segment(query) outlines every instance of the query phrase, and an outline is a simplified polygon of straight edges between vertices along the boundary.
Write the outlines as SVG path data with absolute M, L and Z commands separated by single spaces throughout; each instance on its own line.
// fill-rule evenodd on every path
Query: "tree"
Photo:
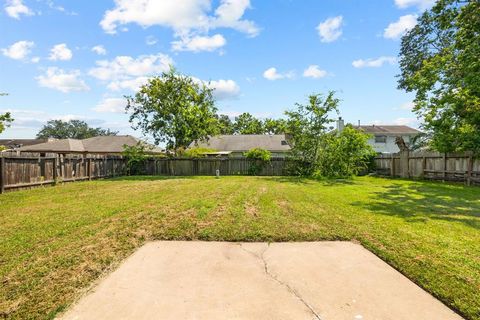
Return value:
M 281 134 L 285 133 L 287 128 L 287 124 L 285 120 L 283 119 L 274 119 L 268 118 L 263 121 L 263 123 L 264 133 L 269 134 Z
M 432 147 L 442 152 L 472 150 L 480 154 L 480 59 L 480 1 L 440 0 L 433 7 L 422 14 L 416 26 L 402 37 L 400 56 L 400 64 L 399 87 L 415 94 L 415 112 L 424 122 L 423 129 L 430 134 Z
M 243 113 L 236 117 L 235 116 L 235 121 L 234 125 L 235 133 L 240 134 L 264 134 L 264 128 L 261 120 L 258 119 L 249 113 Z
M 226 135 L 233 135 L 235 130 L 234 125 L 230 118 L 226 115 L 220 114 L 222 115 L 216 115 L 218 122 L 219 130 L 219 134 Z
M 63 120 L 49 120 L 37 134 L 37 139 L 45 139 L 49 138 L 64 139 L 68 138 L 75 139 L 84 139 L 93 137 L 98 136 L 108 136 L 117 135 L 118 132 L 109 130 L 111 129 L 94 128 L 90 127 L 86 122 L 79 120 L 61 121 Z
M 339 99 L 335 98 L 335 92 L 331 91 L 325 96 L 318 94 L 313 94 L 308 97 L 309 102 L 306 106 L 298 103 L 294 104 L 298 109 L 285 112 L 287 119 L 287 131 L 289 134 L 292 145 L 293 143 L 292 153 L 293 157 L 303 165 L 297 168 L 301 171 L 295 173 L 306 175 L 312 175 L 318 160 L 320 150 L 322 145 L 321 137 L 328 131 L 330 123 L 335 121 L 328 116 L 332 113 L 338 114 L 338 109 Z
M 196 82 L 190 77 L 178 73 L 175 69 L 171 68 L 168 72 L 163 72 L 161 76 L 151 78 L 134 96 L 127 97 L 127 110 L 131 112 L 130 121 L 134 129 L 141 129 L 144 134 L 151 135 L 157 144 L 165 141 L 167 149 L 173 149 L 175 155 L 179 149 L 188 147 L 192 142 L 203 141 L 218 133 L 218 121 L 215 114 L 217 110 L 211 89 L 204 84 Z
M 321 152 L 319 152 L 317 161 L 313 175 L 316 177 L 341 178 L 348 178 L 367 170 L 372 161 L 376 153 L 368 143 L 369 136 L 352 127 L 351 125 L 347 125 L 340 133 L 335 131 L 329 132 L 321 137 Z
M 12 118 L 10 113 L 8 112 L 7 112 L 3 114 L 0 114 L 0 134 L 8 127 L 9 127 L 11 122 L 13 122 L 13 118 Z M 0 93 L 0 96 L 4 96 L 9 95 L 6 93 Z

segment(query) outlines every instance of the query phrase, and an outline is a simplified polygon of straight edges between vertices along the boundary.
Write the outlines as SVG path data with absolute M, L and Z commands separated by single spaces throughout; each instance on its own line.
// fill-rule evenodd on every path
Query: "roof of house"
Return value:
M 118 136 L 99 136 L 82 140 L 74 139 L 63 139 L 19 148 L 18 151 L 35 152 L 69 153 L 122 153 L 124 150 L 124 145 L 134 146 L 141 141 L 134 137 L 128 135 L 124 136 Z M 159 153 L 163 151 L 159 148 L 151 145 L 152 149 L 148 152 L 155 153 Z
M 362 125 L 360 126 L 356 126 L 356 128 L 358 128 L 368 134 L 372 134 L 393 135 L 399 135 L 403 134 L 410 135 L 422 133 L 418 130 L 404 125 Z
M 192 148 L 197 146 L 203 148 L 208 148 L 220 151 L 233 151 L 231 152 L 239 151 L 243 152 L 255 148 L 260 148 L 271 151 L 289 151 L 291 148 L 286 139 L 285 134 L 281 134 L 277 135 L 222 135 L 211 137 L 205 142 L 201 142 L 196 145 L 193 143 L 189 146 Z
M 16 148 L 24 146 L 28 146 L 46 142 L 50 140 L 46 139 L 0 139 L 0 146 L 5 146 L 11 148 Z

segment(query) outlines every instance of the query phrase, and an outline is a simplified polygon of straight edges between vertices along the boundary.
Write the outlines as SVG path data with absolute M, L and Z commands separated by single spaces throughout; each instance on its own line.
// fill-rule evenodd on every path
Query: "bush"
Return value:
M 199 158 L 207 156 L 204 154 L 217 151 L 214 149 L 198 147 L 195 148 L 191 148 L 187 149 L 180 153 L 180 156 L 190 158 Z
M 146 149 L 145 145 L 140 142 L 133 146 L 124 145 L 124 150 L 121 154 L 127 158 L 127 175 L 137 175 L 145 173 L 145 163 L 148 156 L 146 153 Z
M 270 151 L 259 148 L 254 148 L 244 153 L 244 155 L 247 159 L 254 160 L 250 166 L 248 171 L 250 175 L 258 175 L 261 171 L 269 162 L 271 158 L 271 153 Z
M 340 178 L 349 178 L 362 172 L 368 170 L 375 152 L 368 142 L 369 136 L 355 129 L 348 124 L 341 133 L 333 132 L 323 136 L 320 151 L 314 167 L 313 177 Z

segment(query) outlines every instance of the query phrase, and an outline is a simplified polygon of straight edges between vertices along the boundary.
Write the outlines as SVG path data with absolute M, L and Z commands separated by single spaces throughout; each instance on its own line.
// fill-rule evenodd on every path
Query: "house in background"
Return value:
M 78 153 L 85 154 L 89 153 L 93 154 L 114 155 L 120 155 L 124 150 L 124 146 L 134 146 L 139 143 L 144 143 L 147 147 L 147 152 L 153 154 L 158 154 L 163 153 L 163 150 L 155 146 L 146 143 L 132 136 L 126 135 L 119 135 L 117 136 L 99 136 L 80 140 L 76 139 L 62 139 L 18 148 L 17 151 L 22 152 L 47 153 L 73 154 Z
M 353 127 L 371 136 L 368 142 L 377 153 L 398 153 L 400 150 L 396 143 L 396 138 L 401 136 L 407 145 L 407 146 L 412 142 L 413 138 L 422 132 L 418 130 L 404 125 L 358 125 Z M 340 131 L 344 129 L 344 120 L 340 117 L 337 121 L 337 130 Z
M 49 138 L 47 139 L 0 139 L 0 146 L 3 146 L 5 149 L 10 150 L 15 150 L 22 147 L 27 146 L 35 145 L 38 144 L 57 140 L 53 138 Z
M 254 148 L 261 148 L 270 151 L 273 157 L 284 157 L 291 151 L 291 147 L 287 141 L 285 134 L 272 135 L 262 134 L 260 135 L 222 135 L 210 137 L 208 141 L 197 143 L 199 144 L 192 143 L 188 148 L 206 148 L 215 150 L 215 152 L 205 153 L 208 155 L 228 155 L 234 157 L 242 157 L 245 152 Z

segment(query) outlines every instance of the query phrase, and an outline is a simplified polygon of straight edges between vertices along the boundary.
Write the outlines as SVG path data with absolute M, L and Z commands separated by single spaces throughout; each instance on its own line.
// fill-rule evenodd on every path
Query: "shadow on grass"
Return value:
M 394 183 L 383 188 L 382 191 L 374 192 L 368 200 L 351 203 L 355 206 L 359 206 L 375 213 L 404 218 L 408 222 L 425 222 L 430 219 L 446 221 L 456 223 L 461 223 L 473 228 L 480 229 L 480 189 L 473 187 L 468 187 L 428 182 L 418 182 L 420 183 L 408 184 Z

